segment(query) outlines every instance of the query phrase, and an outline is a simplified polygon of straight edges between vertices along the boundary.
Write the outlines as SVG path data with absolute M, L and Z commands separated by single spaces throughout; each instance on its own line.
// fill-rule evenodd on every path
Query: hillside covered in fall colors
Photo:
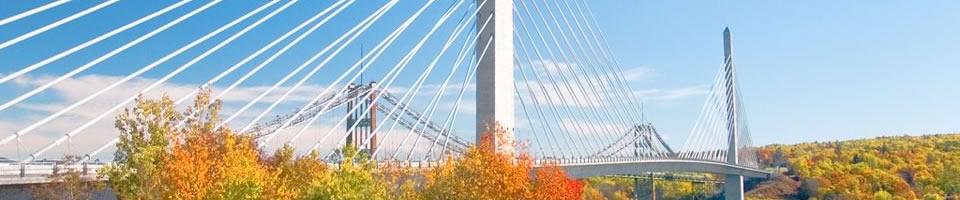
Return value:
M 771 145 L 761 148 L 759 156 L 772 168 L 782 170 L 785 175 L 760 184 L 747 194 L 750 198 L 759 199 L 950 199 L 960 199 L 960 134 L 943 134 L 938 135 L 883 137 L 867 139 L 833 142 L 818 142 L 787 145 Z
M 745 183 L 748 190 L 746 194 L 747 199 L 811 199 L 834 200 L 879 199 L 960 199 L 960 134 L 943 134 L 939 135 L 885 137 L 869 139 L 829 142 L 819 142 L 785 145 L 768 145 L 758 150 L 762 163 L 770 170 L 782 172 L 770 180 L 749 180 Z M 657 199 L 721 199 L 722 185 L 663 180 L 656 180 L 656 195 Z M 584 180 L 584 199 L 629 199 L 634 191 L 634 183 L 630 178 L 597 177 Z M 641 183 L 642 191 L 650 191 L 649 181 L 645 181 Z

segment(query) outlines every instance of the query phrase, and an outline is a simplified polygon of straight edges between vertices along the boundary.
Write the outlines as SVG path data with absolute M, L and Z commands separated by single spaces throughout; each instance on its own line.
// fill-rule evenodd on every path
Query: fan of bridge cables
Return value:
M 717 73 L 715 80 L 706 101 L 690 135 L 678 154 L 679 158 L 688 159 L 712 161 L 727 163 L 734 161 L 739 165 L 758 168 L 759 164 L 756 152 L 751 142 L 751 135 L 747 118 L 744 111 L 744 104 L 736 78 L 735 66 L 731 55 L 724 63 L 724 67 Z M 736 156 L 730 152 L 731 145 L 736 146 Z
M 467 110 L 477 66 L 475 59 L 489 41 L 479 41 L 476 33 L 488 28 L 489 19 L 477 19 L 478 6 L 494 1 L 365 1 L 353 0 L 319 1 L 277 0 L 258 2 L 230 1 L 124 2 L 112 0 L 99 3 L 58 1 L 34 7 L 0 20 L 0 29 L 20 36 L 0 39 L 0 53 L 5 59 L 0 86 L 11 89 L 0 98 L 1 116 L 23 116 L 22 118 L 4 117 L 3 130 L 11 131 L 0 139 L 1 154 L 25 162 L 47 158 L 59 158 L 54 152 L 106 159 L 118 140 L 111 118 L 132 104 L 140 95 L 155 98 L 163 94 L 171 96 L 178 109 L 203 90 L 210 89 L 212 98 L 223 101 L 223 120 L 216 125 L 217 129 L 229 127 L 240 133 L 257 135 L 259 144 L 269 149 L 290 143 L 302 153 L 312 151 L 331 156 L 350 139 L 359 146 L 372 146 L 365 151 L 378 159 L 411 160 L 439 159 L 443 153 L 458 153 L 468 144 L 454 132 L 473 129 L 456 128 L 456 119 L 473 117 Z M 194 113 L 184 113 L 184 118 L 175 124 L 182 127 L 187 120 L 199 117 Z M 382 117 L 376 124 L 364 119 L 377 115 Z M 38 47 L 55 51 L 29 51 Z
M 611 51 L 586 1 L 516 0 L 514 4 L 514 28 L 516 88 L 520 111 L 516 115 L 525 120 L 519 120 L 516 131 L 519 135 L 532 135 L 531 151 L 540 158 L 597 158 L 620 157 L 667 157 L 673 153 L 650 123 L 646 122 L 642 107 L 632 90 L 621 66 Z
M 473 127 L 464 127 L 463 121 L 473 122 L 474 86 L 478 63 L 493 40 L 476 34 L 491 28 L 492 15 L 482 15 L 477 8 L 494 2 L 490 0 L 365 1 L 355 0 L 318 1 L 276 0 L 259 2 L 237 1 L 126 1 L 111 0 L 100 2 L 20 2 L 10 7 L 23 9 L 0 20 L 0 31 L 13 37 L 0 36 L 0 58 L 5 61 L 0 69 L 0 132 L 0 155 L 24 162 L 73 155 L 86 155 L 86 159 L 111 159 L 109 153 L 119 140 L 111 118 L 131 107 L 139 96 L 154 98 L 167 95 L 180 110 L 201 91 L 209 90 L 213 99 L 223 100 L 222 119 L 215 128 L 230 128 L 239 133 L 256 135 L 259 144 L 268 149 L 290 144 L 303 154 L 312 151 L 331 157 L 347 143 L 352 143 L 379 160 L 420 161 L 440 160 L 444 154 L 460 154 L 473 138 Z M 518 140 L 527 141 L 531 153 L 540 158 L 558 158 L 628 156 L 668 156 L 672 152 L 642 114 L 642 110 L 585 1 L 516 0 L 514 10 L 515 76 L 520 122 L 514 131 Z M 185 112 L 176 127 L 200 116 Z

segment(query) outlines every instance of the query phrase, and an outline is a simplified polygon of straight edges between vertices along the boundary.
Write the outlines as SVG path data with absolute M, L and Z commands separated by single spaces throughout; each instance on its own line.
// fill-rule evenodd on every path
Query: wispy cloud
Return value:
M 641 67 L 637 67 L 633 68 L 625 69 L 623 75 L 626 81 L 641 81 L 652 80 L 656 75 L 655 71 L 651 68 Z
M 692 96 L 705 95 L 709 93 L 710 85 L 698 85 L 692 86 L 679 88 L 667 89 L 654 89 L 635 91 L 634 93 L 638 98 L 649 101 L 657 101 L 661 102 L 672 101 L 692 97 Z
M 559 106 L 582 107 L 608 107 L 627 98 L 637 97 L 636 101 L 647 101 L 662 102 L 679 100 L 692 96 L 706 94 L 709 86 L 699 85 L 680 88 L 662 89 L 652 89 L 628 91 L 626 87 L 622 86 L 620 80 L 612 80 L 607 78 L 621 78 L 629 84 L 633 82 L 652 80 L 655 76 L 654 70 L 641 67 L 626 69 L 622 77 L 614 71 L 609 74 L 590 73 L 584 74 L 576 63 L 568 63 L 545 60 L 540 60 L 518 66 L 526 68 L 526 80 L 518 78 L 518 89 L 525 101 L 532 101 L 535 96 L 541 104 Z M 633 92 L 632 97 L 628 92 Z M 516 73 L 521 73 L 519 69 Z

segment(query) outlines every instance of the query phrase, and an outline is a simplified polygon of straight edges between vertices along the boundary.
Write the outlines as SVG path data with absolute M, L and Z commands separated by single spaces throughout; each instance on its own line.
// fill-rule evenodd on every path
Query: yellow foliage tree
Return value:
M 285 145 L 276 151 L 273 156 L 267 159 L 266 164 L 270 169 L 273 180 L 271 189 L 267 191 L 268 199 L 278 199 L 285 200 L 303 198 L 303 192 L 309 188 L 310 183 L 325 179 L 328 174 L 328 168 L 326 164 L 319 159 L 318 153 L 314 151 L 309 154 L 300 157 L 294 158 L 294 148 L 286 143 Z
M 309 199 L 351 200 L 372 199 L 370 200 L 387 199 L 387 190 L 385 185 L 376 179 L 375 174 L 376 166 L 374 162 L 368 162 L 369 158 L 366 154 L 358 153 L 357 148 L 351 145 L 347 145 L 342 151 L 341 160 L 336 168 L 331 172 L 330 176 L 324 176 L 325 178 L 312 181 L 309 188 L 305 191 L 304 198 Z

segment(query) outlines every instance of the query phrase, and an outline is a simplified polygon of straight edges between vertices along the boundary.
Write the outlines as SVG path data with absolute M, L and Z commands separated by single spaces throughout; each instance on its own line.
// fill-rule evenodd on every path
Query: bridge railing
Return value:
M 70 164 L 48 163 L 0 163 L 0 185 L 11 185 L 28 184 L 45 183 L 51 181 L 47 178 L 54 173 L 60 173 L 70 171 L 80 172 L 83 177 L 93 179 L 97 179 L 97 171 L 105 166 L 105 163 L 88 163 Z

